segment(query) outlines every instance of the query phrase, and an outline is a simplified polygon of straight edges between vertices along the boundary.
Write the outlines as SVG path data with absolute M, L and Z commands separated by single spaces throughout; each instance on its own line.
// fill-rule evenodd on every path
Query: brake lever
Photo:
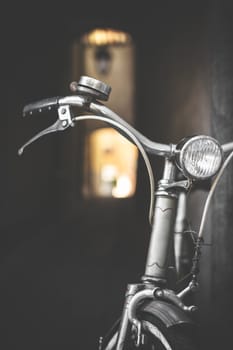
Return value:
M 73 127 L 74 125 L 71 114 L 70 107 L 69 105 L 63 105 L 65 106 L 60 106 L 58 109 L 58 118 L 56 122 L 54 124 L 43 130 L 37 134 L 24 144 L 18 151 L 18 155 L 22 155 L 24 151 L 25 148 L 41 137 L 47 134 L 60 131 L 64 131 L 66 129 L 71 126 Z

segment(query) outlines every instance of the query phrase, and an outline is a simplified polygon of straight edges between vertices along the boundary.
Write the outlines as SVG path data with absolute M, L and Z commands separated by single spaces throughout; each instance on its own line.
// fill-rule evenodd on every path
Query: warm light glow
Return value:
M 112 189 L 112 195 L 117 198 L 122 198 L 130 196 L 130 195 L 132 191 L 132 184 L 131 180 L 128 175 L 122 175 L 117 178 L 116 186 Z
M 108 28 L 105 29 L 97 28 L 88 33 L 83 36 L 82 40 L 83 44 L 97 46 L 118 45 L 127 44 L 131 42 L 131 38 L 129 34 L 125 32 Z
M 136 176 L 138 152 L 136 147 L 122 136 L 115 130 L 111 128 L 103 128 L 93 131 L 87 138 L 87 142 L 86 146 L 88 150 L 86 158 L 85 175 L 87 182 L 85 188 L 86 195 L 91 195 L 105 197 L 125 198 L 133 195 L 136 188 Z

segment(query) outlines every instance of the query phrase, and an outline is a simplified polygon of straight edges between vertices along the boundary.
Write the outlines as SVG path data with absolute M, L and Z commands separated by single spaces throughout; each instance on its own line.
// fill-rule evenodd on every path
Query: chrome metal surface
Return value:
M 86 94 L 96 99 L 107 101 L 109 97 L 111 91 L 111 87 L 107 84 L 99 80 L 86 76 L 81 76 L 79 81 L 76 86 L 76 92 L 78 92 L 82 94 Z
M 186 177 L 191 179 L 204 180 L 213 177 L 219 170 L 222 164 L 223 156 L 223 151 L 221 146 L 217 140 L 212 137 L 204 135 L 199 135 L 192 137 L 187 139 L 187 140 L 182 146 L 180 150 L 177 154 L 178 156 L 178 160 L 177 164 L 180 168 Z M 205 156 L 207 153 L 207 148 L 203 149 L 203 144 L 204 146 L 206 141 L 209 144 L 215 145 L 215 151 L 218 150 L 219 159 L 218 166 L 216 166 L 213 172 L 207 174 L 202 171 L 202 172 L 197 173 L 196 170 L 202 169 L 201 165 L 203 164 L 205 165 L 211 163 L 209 158 L 204 161 L 200 162 L 200 155 Z M 188 158 L 188 161 L 185 160 L 185 155 L 188 151 L 188 150 L 193 148 L 192 145 L 199 144 L 201 141 L 201 146 L 196 153 L 198 156 L 198 161 L 195 162 L 196 155 L 194 158 L 195 151 L 192 151 Z M 191 169 L 189 168 L 191 164 Z M 210 169 L 209 167 L 206 168 Z M 215 160 L 216 162 L 216 157 Z M 194 170 L 195 169 L 195 174 Z
M 89 112 L 95 115 L 99 115 L 113 120 L 119 123 L 129 130 L 133 134 L 134 134 L 142 144 L 147 152 L 160 156 L 166 156 L 169 158 L 173 157 L 175 153 L 175 145 L 173 144 L 168 145 L 155 142 L 151 141 L 123 119 L 117 114 L 107 107 L 99 102 L 91 100 L 88 96 L 84 95 L 83 96 L 79 95 L 78 96 L 74 95 L 75 96 L 69 96 L 63 97 L 59 99 L 59 105 L 64 105 L 69 104 L 70 106 L 74 106 L 82 108 L 85 112 Z
M 71 96 L 65 96 L 60 98 L 59 100 L 59 104 L 60 106 L 64 105 L 68 105 L 76 107 L 84 108 L 85 107 L 87 108 L 87 112 L 89 110 L 88 103 L 90 103 L 90 99 L 87 99 L 89 98 L 84 96 L 78 95 L 73 95 Z
M 43 136 L 47 134 L 60 131 L 64 131 L 66 129 L 71 126 L 73 126 L 73 122 L 71 116 L 70 107 L 66 105 L 58 108 L 58 114 L 59 118 L 55 123 L 44 130 L 43 130 L 37 134 L 28 141 L 18 150 L 18 154 L 21 155 L 23 154 L 25 148 Z
M 191 280 L 187 287 L 182 290 L 182 291 L 177 294 L 178 297 L 182 299 L 183 298 L 189 293 L 198 290 L 199 285 L 198 284 L 196 281 L 192 280 L 192 282 Z
M 130 302 L 134 295 L 138 292 L 143 288 L 144 288 L 143 284 L 130 284 L 127 286 L 127 290 L 125 295 L 125 299 L 124 306 L 122 314 L 121 321 L 118 332 L 116 347 L 115 349 L 118 350 L 122 350 L 124 349 L 125 341 L 129 328 L 130 323 L 129 322 L 128 310 L 129 308 Z
M 138 306 L 140 302 L 146 299 L 154 299 L 154 289 L 145 289 L 143 290 L 138 292 L 130 299 L 128 307 L 128 318 L 131 323 L 135 326 L 136 330 L 137 337 L 136 338 L 136 346 L 139 347 L 142 342 L 142 324 L 140 320 L 139 320 L 137 316 L 137 312 Z
M 189 179 L 185 180 L 175 181 L 170 183 L 159 181 L 159 186 L 161 192 L 161 190 L 165 191 L 171 189 L 182 189 L 188 191 L 192 184 L 192 181 Z
M 193 312 L 197 310 L 197 307 L 193 305 L 189 306 L 186 306 L 182 301 L 175 293 L 173 290 L 163 289 L 157 288 L 154 292 L 155 297 L 157 297 L 167 301 L 169 301 L 176 305 L 177 306 L 182 310 L 186 312 Z
M 79 107 L 86 112 L 92 113 L 95 115 L 99 115 L 113 120 L 119 123 L 129 130 L 140 141 L 147 152 L 153 154 L 160 156 L 166 156 L 169 158 L 174 156 L 175 152 L 175 145 L 173 144 L 168 145 L 155 142 L 151 141 L 123 119 L 118 115 L 107 107 L 99 102 L 93 100 L 84 95 L 83 96 L 79 95 L 78 96 L 74 95 L 75 96 L 69 96 L 63 97 L 59 99 L 59 105 L 64 105 L 68 104 L 71 106 Z
M 166 280 L 167 274 L 168 260 L 169 252 L 170 254 L 172 236 L 174 224 L 176 209 L 176 205 L 177 199 L 172 196 L 162 196 L 158 195 L 156 199 L 155 203 L 153 223 L 150 241 L 149 246 L 145 272 L 144 279 L 146 278 L 150 279 L 151 278 L 162 279 Z
M 222 145 L 223 152 L 229 152 L 233 151 L 233 142 L 230 142 Z
M 165 159 L 163 175 L 162 181 L 165 182 L 166 180 L 167 184 L 168 184 L 174 181 L 175 178 L 176 168 L 173 161 L 168 158 Z
M 96 114 L 99 114 L 112 119 L 122 124 L 123 125 L 135 135 L 140 141 L 143 145 L 146 151 L 152 154 L 155 154 L 161 156 L 166 156 L 170 158 L 174 155 L 174 145 L 172 144 L 168 145 L 155 142 L 152 141 L 147 138 L 129 124 L 114 112 L 104 105 L 100 104 L 96 102 L 92 102 L 90 105 L 90 111 L 91 111 Z

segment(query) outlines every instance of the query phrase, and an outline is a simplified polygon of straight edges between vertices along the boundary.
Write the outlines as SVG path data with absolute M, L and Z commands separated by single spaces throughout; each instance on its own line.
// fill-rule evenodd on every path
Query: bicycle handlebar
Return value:
M 46 110 L 50 110 L 54 107 L 58 109 L 63 106 L 78 107 L 85 112 L 90 113 L 97 114 L 106 118 L 113 120 L 122 125 L 130 131 L 141 143 L 144 147 L 147 152 L 158 155 L 163 156 L 171 157 L 173 155 L 174 145 L 170 145 L 154 142 L 149 139 L 143 135 L 131 125 L 110 109 L 101 103 L 92 99 L 84 95 L 75 95 L 71 96 L 59 97 L 54 97 L 34 102 L 29 104 L 24 107 L 23 112 L 24 116 L 28 115 L 32 115 L 34 113 L 40 113 Z M 56 130 L 52 130 L 52 129 L 48 132 L 58 131 L 57 124 L 56 125 Z M 58 130 L 63 130 L 66 128 L 61 128 Z
M 86 76 L 81 76 L 79 82 L 72 82 L 70 86 L 71 90 L 76 93 L 76 95 L 61 97 L 56 97 L 48 98 L 26 105 L 23 110 L 23 114 L 24 116 L 42 112 L 46 110 L 50 111 L 51 109 L 56 108 L 58 111 L 58 119 L 54 124 L 37 135 L 27 142 L 26 146 L 32 142 L 45 134 L 52 132 L 65 130 L 68 127 L 74 125 L 75 118 L 73 118 L 73 114 L 70 108 L 73 107 L 79 107 L 82 112 L 89 113 L 112 120 L 116 122 L 114 126 L 121 134 L 122 132 L 121 125 L 126 129 L 133 135 L 134 135 L 148 153 L 170 158 L 175 155 L 176 145 L 172 144 L 163 144 L 152 141 L 146 137 L 105 105 L 98 101 L 107 101 L 108 98 L 111 91 L 111 87 L 105 83 L 96 79 Z M 227 153 L 233 150 L 233 142 L 230 142 L 222 145 L 222 150 Z M 132 140 L 128 137 L 127 133 L 123 133 L 124 136 L 132 142 Z M 24 145 L 21 149 L 23 152 Z

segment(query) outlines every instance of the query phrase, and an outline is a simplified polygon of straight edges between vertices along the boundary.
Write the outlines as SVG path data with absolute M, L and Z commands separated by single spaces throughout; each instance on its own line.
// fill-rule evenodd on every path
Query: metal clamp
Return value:
M 193 312 L 197 310 L 197 308 L 195 305 L 187 306 L 181 301 L 180 296 L 180 295 L 175 294 L 172 290 L 164 289 L 157 288 L 154 292 L 154 296 L 160 299 L 166 300 L 171 302 L 186 312 Z
M 167 190 L 172 189 L 182 189 L 187 191 L 190 187 L 192 185 L 192 181 L 189 179 L 185 180 L 182 180 L 174 182 L 170 182 L 162 181 L 164 180 L 159 181 L 160 188 L 159 189 Z

